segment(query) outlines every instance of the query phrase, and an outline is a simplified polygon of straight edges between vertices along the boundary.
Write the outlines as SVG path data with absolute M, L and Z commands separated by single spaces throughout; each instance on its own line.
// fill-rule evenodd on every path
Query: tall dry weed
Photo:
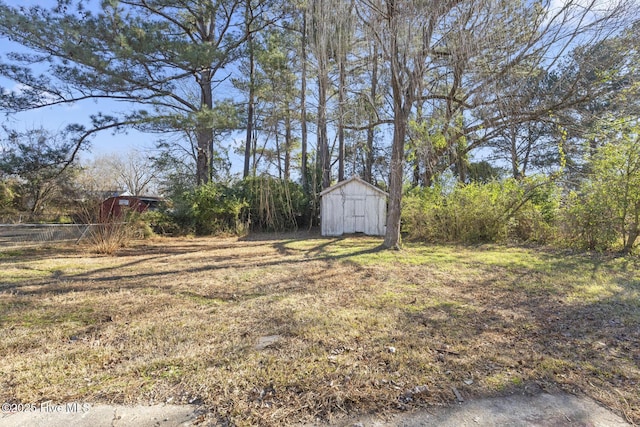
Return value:
M 102 212 L 100 203 L 93 201 L 82 203 L 79 210 L 79 217 L 82 222 L 88 226 L 82 238 L 89 244 L 93 253 L 112 255 L 119 249 L 126 246 L 136 236 L 135 229 L 135 212 L 125 212 L 119 216 L 115 216 L 108 213 Z

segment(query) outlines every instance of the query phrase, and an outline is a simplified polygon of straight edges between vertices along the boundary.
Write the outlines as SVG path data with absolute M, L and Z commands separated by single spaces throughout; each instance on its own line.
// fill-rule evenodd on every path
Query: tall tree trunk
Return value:
M 275 134 L 275 139 L 276 155 L 278 174 L 279 179 L 282 180 L 283 176 L 282 159 L 280 146 L 279 133 L 278 126 L 276 123 L 274 132 Z
M 403 87 L 400 75 L 401 75 L 396 39 L 392 37 L 391 42 L 391 81 L 393 100 L 394 129 L 392 147 L 392 154 L 390 166 L 389 195 L 386 230 L 383 246 L 387 248 L 399 248 L 401 243 L 400 229 L 401 219 L 402 186 L 405 154 L 404 156 L 404 148 L 409 116 L 413 102 L 413 89 Z
M 284 159 L 284 179 L 288 181 L 290 178 L 290 168 L 291 158 L 292 144 L 291 115 L 291 110 L 287 109 L 285 116 L 285 136 Z
M 421 175 L 421 164 L 423 161 L 421 153 L 426 151 L 422 145 L 426 144 L 426 141 L 419 141 L 417 138 L 413 140 L 410 148 L 413 152 L 412 157 L 413 155 L 412 170 L 413 174 L 412 181 L 412 187 L 416 187 L 420 185 Z M 423 103 L 417 103 L 415 116 L 417 122 L 421 122 L 423 115 Z
M 413 168 L 412 187 L 417 187 L 420 183 L 421 174 L 420 171 L 420 158 L 417 156 L 415 156 L 413 164 Z
M 520 170 L 518 158 L 517 145 L 517 138 L 515 130 L 513 126 L 510 126 L 510 133 L 509 137 L 510 143 L 510 152 L 512 171 L 513 178 L 517 180 L 520 179 Z
M 377 86 L 378 84 L 378 51 L 377 44 L 374 39 L 373 43 L 371 85 L 370 92 L 370 103 L 369 126 L 367 130 L 365 166 L 364 171 L 364 180 L 369 183 L 373 184 L 373 174 L 372 172 L 374 160 L 374 145 L 375 129 L 373 125 L 377 120 L 376 111 Z
M 624 242 L 624 246 L 623 253 L 630 253 L 632 250 L 638 237 L 640 236 L 640 202 L 636 202 L 632 207 L 633 211 L 633 221 L 630 227 L 626 242 Z
M 252 176 L 256 177 L 258 161 L 257 151 L 257 138 L 254 130 L 254 136 L 253 134 L 251 140 L 252 138 L 251 158 L 252 156 L 251 166 Z
M 197 140 L 198 144 L 197 149 L 196 177 L 197 181 L 197 185 L 202 185 L 207 184 L 210 180 L 211 173 L 210 168 L 210 144 L 212 137 L 212 133 L 210 129 L 199 127 L 197 131 Z
M 327 108 L 327 88 L 329 79 L 328 75 L 327 66 L 325 58 L 320 58 L 318 66 L 318 111 L 317 115 L 318 119 L 317 144 L 319 155 L 319 165 L 321 173 L 322 189 L 327 189 L 330 185 L 330 171 L 331 167 L 327 131 L 327 120 L 326 116 Z
M 519 174 L 520 178 L 524 178 L 526 176 L 528 168 L 530 156 L 533 148 L 533 144 L 535 143 L 535 138 L 532 133 L 530 129 L 527 136 L 527 146 L 525 152 L 521 165 Z
M 456 132 L 455 153 L 455 163 L 458 176 L 458 181 L 462 184 L 466 184 L 467 182 L 468 169 L 467 158 L 467 153 L 462 149 L 461 149 L 459 141 L 462 136 Z
M 196 174 L 197 185 L 208 184 L 211 180 L 211 163 L 212 155 L 213 133 L 211 126 L 207 123 L 202 123 L 202 118 L 199 116 L 196 132 L 197 147 Z M 200 73 L 199 85 L 201 90 L 201 111 L 211 111 L 213 106 L 211 79 L 210 72 L 207 70 Z
M 424 172 L 422 176 L 422 185 L 424 188 L 428 188 L 432 186 L 434 178 L 432 170 L 433 170 L 430 164 L 431 160 L 428 156 L 425 162 L 425 168 Z
M 339 61 L 338 104 L 338 111 L 339 115 L 338 122 L 338 140 L 339 144 L 338 163 L 338 181 L 343 181 L 345 178 L 345 139 L 344 124 L 345 104 L 346 76 L 346 53 L 342 52 L 340 55 Z
M 254 118 L 255 98 L 255 65 L 253 43 L 253 38 L 251 34 L 248 37 L 249 81 L 249 92 L 247 112 L 247 122 L 246 137 L 244 159 L 244 163 L 243 178 L 248 178 L 250 171 L 250 164 L 252 144 Z
M 306 7 L 303 11 L 302 33 L 301 46 L 302 67 L 301 74 L 301 86 L 300 93 L 301 97 L 300 104 L 301 126 L 301 164 L 302 186 L 305 194 L 309 194 L 309 188 L 307 168 L 307 130 L 306 97 L 307 52 L 307 12 Z
M 251 4 L 251 0 L 246 0 L 245 9 L 245 20 L 246 26 L 245 30 L 247 35 L 247 43 L 249 66 L 249 91 L 247 111 L 247 123 L 244 160 L 243 178 L 248 178 L 250 171 L 250 164 L 252 143 L 253 131 L 255 100 L 255 65 L 254 50 L 253 35 L 251 31 L 250 24 L 253 20 L 253 16 Z
M 390 169 L 389 198 L 387 216 L 386 232 L 383 245 L 387 248 L 399 248 L 401 243 L 400 231 L 401 211 L 402 187 L 404 163 L 404 146 L 406 134 L 406 127 L 408 116 L 404 117 L 404 110 L 401 105 L 395 105 L 394 118 L 394 128 Z M 394 98 L 395 96 L 395 87 L 394 89 Z
M 314 0 L 311 4 L 313 23 L 311 30 L 313 37 L 313 42 L 314 52 L 317 62 L 318 101 L 317 110 L 317 168 L 320 174 L 321 188 L 325 189 L 330 186 L 331 170 L 331 162 L 328 142 L 327 129 L 327 93 L 329 85 L 329 47 L 328 20 L 329 12 L 325 0 Z
M 629 253 L 631 252 L 640 233 L 639 225 L 636 223 L 631 226 L 627 237 L 625 242 L 624 243 L 623 253 Z

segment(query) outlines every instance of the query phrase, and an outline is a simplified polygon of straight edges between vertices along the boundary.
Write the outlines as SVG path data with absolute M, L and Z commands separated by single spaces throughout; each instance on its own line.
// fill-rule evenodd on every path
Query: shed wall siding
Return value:
M 372 235 L 384 235 L 386 202 L 384 198 L 375 195 L 373 196 L 368 196 L 367 200 L 365 213 L 366 217 L 365 225 L 366 224 L 365 234 Z
M 337 236 L 347 233 L 361 232 L 370 235 L 384 235 L 386 218 L 386 199 L 384 194 L 356 181 L 352 181 L 324 194 L 321 200 L 321 231 L 323 236 Z
M 328 194 L 323 196 L 321 206 L 321 222 L 322 234 L 328 236 L 338 236 L 344 234 L 344 224 L 343 219 L 344 211 L 341 194 Z

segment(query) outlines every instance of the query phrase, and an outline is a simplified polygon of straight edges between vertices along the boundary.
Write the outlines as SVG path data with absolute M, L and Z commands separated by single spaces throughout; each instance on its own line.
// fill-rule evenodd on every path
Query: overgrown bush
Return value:
M 233 188 L 220 183 L 213 183 L 213 182 L 197 187 L 186 195 L 185 200 L 189 209 L 187 214 L 195 232 L 198 235 L 208 235 L 222 233 L 232 233 L 237 234 L 243 232 L 244 226 L 240 220 L 241 213 L 246 204 L 241 195 Z
M 607 143 L 597 145 L 596 150 L 590 150 L 585 160 L 589 173 L 580 184 L 578 190 L 569 194 L 564 214 L 563 233 L 567 242 L 582 249 L 599 250 L 620 249 L 627 253 L 633 250 L 640 235 L 640 122 L 634 117 L 626 117 L 620 118 L 606 117 L 598 125 L 593 137 Z
M 148 211 L 144 212 L 141 216 L 141 220 L 146 223 L 154 234 L 176 236 L 187 234 L 183 228 L 179 225 L 171 211 L 171 210 L 164 206 L 160 210 Z
M 573 191 L 568 194 L 563 211 L 560 231 L 563 237 L 560 242 L 562 245 L 583 250 L 593 250 L 602 251 L 612 249 L 619 238 L 614 225 L 614 215 L 613 210 L 602 193 L 589 182 L 584 182 L 580 192 Z
M 496 200 L 500 195 L 494 183 L 485 185 L 472 183 L 466 186 L 456 186 L 450 193 L 446 193 L 439 187 L 415 190 L 406 197 L 403 209 L 403 230 L 409 239 L 436 242 L 464 242 L 473 243 L 489 241 L 497 241 L 503 239 L 506 232 L 506 227 L 502 218 L 503 208 Z
M 454 186 L 452 190 L 446 191 L 441 187 L 411 190 L 403 200 L 403 231 L 408 239 L 435 242 L 459 242 L 466 243 L 503 242 L 508 240 L 545 242 L 554 235 L 553 224 L 556 218 L 558 207 L 558 193 L 554 186 L 535 178 L 524 181 L 508 180 Z
M 0 214 L 14 213 L 16 210 L 14 205 L 16 201 L 17 196 L 15 188 L 16 184 L 9 181 L 0 180 Z
M 255 231 L 282 231 L 295 229 L 307 220 L 305 214 L 308 210 L 308 202 L 300 185 L 269 177 L 258 177 L 244 179 L 232 186 L 220 183 L 210 183 L 182 193 L 168 202 L 163 210 L 145 213 L 144 218 L 157 233 L 174 235 L 187 234 L 207 235 L 224 233 L 239 234 L 247 232 L 249 228 Z
M 561 206 L 561 190 L 554 182 L 543 176 L 534 176 L 518 181 L 509 178 L 509 186 L 513 187 L 510 203 L 507 207 L 508 229 L 507 235 L 510 240 L 524 242 L 548 243 L 554 241 L 557 237 L 557 227 Z
M 240 220 L 241 213 L 246 204 L 235 189 L 224 184 L 211 182 L 176 195 L 158 211 L 145 213 L 144 218 L 156 233 L 174 235 L 184 235 L 188 234 L 207 235 L 226 233 L 238 234 L 243 232 L 244 226 Z
M 308 201 L 301 186 L 291 181 L 284 181 L 270 177 L 256 177 L 246 179 L 239 183 L 239 187 L 246 203 L 246 208 L 243 213 L 243 217 L 253 230 L 268 231 L 278 231 L 293 230 L 306 221 L 305 214 L 308 210 Z

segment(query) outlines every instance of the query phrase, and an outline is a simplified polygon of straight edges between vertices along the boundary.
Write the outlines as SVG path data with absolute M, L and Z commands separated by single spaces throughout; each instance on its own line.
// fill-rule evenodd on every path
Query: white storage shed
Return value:
M 386 215 L 387 193 L 357 177 L 352 177 L 320 192 L 321 202 L 321 235 L 326 236 L 338 236 L 345 234 L 361 232 L 365 234 L 381 236 L 385 234 L 386 224 Z

